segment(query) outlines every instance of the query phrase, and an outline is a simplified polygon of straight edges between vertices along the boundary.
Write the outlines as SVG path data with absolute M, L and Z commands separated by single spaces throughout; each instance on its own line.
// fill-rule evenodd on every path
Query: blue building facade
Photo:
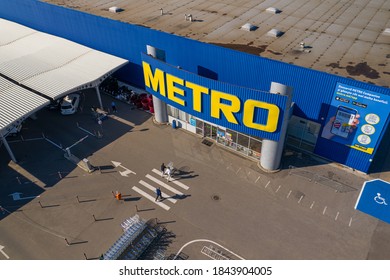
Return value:
M 379 145 L 383 147 L 389 133 L 389 104 L 385 104 L 390 98 L 390 89 L 318 71 L 260 57 L 158 31 L 143 27 L 96 16 L 74 10 L 37 1 L 11 0 L 1 0 L 0 5 L 0 17 L 41 31 L 68 39 L 95 49 L 127 59 L 130 63 L 117 72 L 116 76 L 121 80 L 141 88 L 145 87 L 142 65 L 142 53 L 146 53 L 146 46 L 149 45 L 165 51 L 165 59 L 168 64 L 178 66 L 182 69 L 200 76 L 241 87 L 253 89 L 260 91 L 268 91 L 272 81 L 293 87 L 294 116 L 318 125 L 318 129 L 312 152 L 318 155 L 366 173 L 370 172 L 370 166 L 375 160 Z M 355 89 L 364 93 L 356 106 L 372 106 L 381 111 L 380 120 L 381 127 L 375 133 L 375 142 L 371 142 L 372 148 L 371 152 L 364 151 L 364 144 L 359 147 L 351 148 L 351 143 L 344 143 L 327 137 L 323 137 L 329 117 L 329 112 L 334 106 L 343 107 L 333 103 L 334 98 L 343 103 L 342 93 L 336 89 L 340 84 L 347 88 Z M 372 95 L 379 96 L 380 102 L 373 103 L 367 97 Z M 366 117 L 368 127 L 376 125 L 370 123 Z M 359 105 L 363 99 L 367 104 Z M 365 121 L 361 117 L 360 126 Z

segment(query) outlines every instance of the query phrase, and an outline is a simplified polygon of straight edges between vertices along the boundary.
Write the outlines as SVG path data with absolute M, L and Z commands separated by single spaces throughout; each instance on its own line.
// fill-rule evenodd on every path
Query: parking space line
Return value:
M 153 181 L 161 186 L 174 193 L 179 195 L 183 195 L 184 194 L 171 187 L 167 184 L 159 180 L 148 174 L 145 177 Z
M 152 202 L 157 205 L 168 211 L 170 208 L 170 207 L 161 202 L 159 202 L 155 201 L 155 197 L 153 197 L 142 190 L 138 188 L 135 186 L 134 185 L 132 189 L 143 196 L 144 197 Z
M 146 182 L 142 180 L 140 180 L 139 183 L 144 186 L 150 190 L 152 190 L 154 192 L 156 188 Z M 176 203 L 177 201 L 176 199 L 170 198 L 169 199 L 169 195 L 163 192 L 162 193 L 163 197 L 168 200 L 172 202 L 172 203 Z

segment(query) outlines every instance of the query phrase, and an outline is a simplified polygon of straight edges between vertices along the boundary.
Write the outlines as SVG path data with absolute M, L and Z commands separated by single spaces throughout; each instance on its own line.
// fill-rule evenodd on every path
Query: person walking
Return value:
M 167 180 L 168 183 L 171 177 L 171 170 L 168 166 L 165 170 L 165 174 L 168 176 L 166 178 Z
M 116 105 L 114 101 L 112 101 L 111 104 L 112 110 L 113 112 L 117 112 L 117 110 Z
M 156 188 L 156 197 L 155 201 L 157 201 L 160 197 L 160 201 L 161 200 L 165 199 L 162 197 L 162 193 L 160 187 Z
M 164 174 L 166 167 L 164 163 L 162 163 L 160 168 L 161 172 L 161 177 L 165 176 L 164 175 Z

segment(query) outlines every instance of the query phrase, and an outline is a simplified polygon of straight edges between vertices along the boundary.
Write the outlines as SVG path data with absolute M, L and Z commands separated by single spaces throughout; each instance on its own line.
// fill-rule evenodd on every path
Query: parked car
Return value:
M 61 105 L 61 114 L 66 115 L 68 115 L 76 113 L 80 102 L 80 95 L 78 94 L 69 94 L 62 100 Z

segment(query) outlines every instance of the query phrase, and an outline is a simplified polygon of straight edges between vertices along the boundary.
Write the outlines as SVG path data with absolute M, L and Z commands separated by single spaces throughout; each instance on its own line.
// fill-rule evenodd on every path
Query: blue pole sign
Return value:
M 390 183 L 379 179 L 377 179 L 370 181 L 366 181 L 363 186 L 355 207 L 358 210 L 375 217 L 388 223 L 390 223 Z

